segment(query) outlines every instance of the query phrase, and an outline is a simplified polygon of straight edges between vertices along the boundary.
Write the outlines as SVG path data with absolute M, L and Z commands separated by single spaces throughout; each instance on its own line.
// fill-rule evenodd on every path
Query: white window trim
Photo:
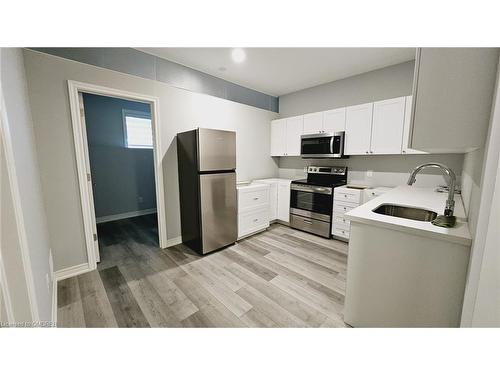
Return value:
M 128 136 L 126 120 L 126 116 L 139 118 L 148 119 L 152 122 L 150 113 L 142 111 L 132 110 L 126 109 L 122 109 L 122 120 L 124 136 L 124 144 L 126 148 L 135 149 L 153 149 L 153 143 L 151 146 L 149 145 L 129 146 L 128 141 Z

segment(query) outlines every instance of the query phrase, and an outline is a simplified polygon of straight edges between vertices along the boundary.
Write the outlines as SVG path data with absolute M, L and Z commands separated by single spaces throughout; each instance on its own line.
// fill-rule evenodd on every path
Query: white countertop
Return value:
M 237 183 L 236 187 L 238 191 L 239 190 L 249 190 L 262 188 L 269 189 L 269 185 L 264 183 L 251 182 L 249 183 L 246 182 L 242 183 Z
M 420 188 L 406 185 L 397 187 L 382 195 L 352 210 L 345 214 L 346 218 L 354 222 L 358 222 L 380 226 L 396 230 L 409 232 L 417 235 L 428 236 L 447 241 L 466 245 L 470 245 L 472 241 L 462 201 L 461 196 L 457 194 L 455 196 L 455 205 L 454 214 L 457 218 L 457 225 L 453 228 L 445 228 L 436 226 L 429 222 L 418 221 L 386 215 L 376 213 L 372 211 L 383 204 L 394 204 L 402 206 L 422 208 L 430 210 L 435 212 L 439 215 L 443 214 L 447 197 L 447 193 L 439 193 L 434 191 L 434 188 Z
M 271 182 L 269 183 L 284 181 L 288 182 L 293 181 L 293 179 L 281 178 L 265 178 L 261 179 L 258 179 L 252 180 L 258 182 L 264 181 Z

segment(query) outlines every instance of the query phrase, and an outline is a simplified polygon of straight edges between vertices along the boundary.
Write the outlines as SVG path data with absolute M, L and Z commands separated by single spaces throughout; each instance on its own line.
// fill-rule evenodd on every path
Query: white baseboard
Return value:
M 133 211 L 112 215 L 104 216 L 96 218 L 96 223 L 102 223 L 119 220 L 145 215 L 146 215 L 158 212 L 156 208 L 150 208 L 152 209 L 148 209 L 137 211 Z
M 55 272 L 54 273 L 54 279 L 56 282 L 59 281 L 84 273 L 88 272 L 92 270 L 89 266 L 87 262 L 82 264 L 78 265 L 59 270 Z
M 169 247 L 177 245 L 182 243 L 182 237 L 180 236 L 177 237 L 169 239 L 167 239 L 166 247 Z

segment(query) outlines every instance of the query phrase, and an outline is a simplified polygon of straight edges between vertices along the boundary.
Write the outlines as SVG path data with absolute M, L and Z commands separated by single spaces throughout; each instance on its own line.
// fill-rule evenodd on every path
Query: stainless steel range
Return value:
M 333 197 L 333 192 L 335 187 L 347 184 L 347 167 L 324 167 L 308 166 L 307 179 L 292 181 L 291 185 L 290 210 L 290 226 L 294 228 L 329 238 L 331 233 Z

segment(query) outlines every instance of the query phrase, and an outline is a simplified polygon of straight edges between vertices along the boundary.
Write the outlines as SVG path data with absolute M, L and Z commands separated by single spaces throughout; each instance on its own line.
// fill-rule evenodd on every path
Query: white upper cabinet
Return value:
M 304 115 L 303 120 L 303 134 L 314 134 L 323 132 L 323 130 L 324 112 L 315 112 L 317 113 L 312 113 Z
M 400 97 L 392 99 L 380 101 L 373 103 L 373 112 L 372 131 L 370 153 L 377 154 L 400 154 L 402 150 L 402 141 L 405 112 L 405 107 L 406 97 Z
M 490 120 L 492 99 L 494 91 L 498 61 L 498 48 L 423 48 L 418 50 L 415 66 L 415 75 L 413 91 L 414 101 L 413 117 L 411 121 L 410 140 L 410 147 L 429 152 L 468 152 L 484 145 Z
M 411 111 L 412 107 L 412 96 L 407 96 L 405 102 L 405 111 L 403 131 L 402 144 L 402 154 L 426 154 L 426 152 L 413 149 L 409 148 L 410 134 Z
M 323 131 L 326 133 L 332 133 L 336 132 L 345 131 L 346 121 L 346 108 L 339 108 L 323 112 Z
M 270 148 L 271 152 L 271 156 L 284 156 L 286 152 L 286 119 L 279 119 L 271 122 L 271 143 Z
M 271 156 L 300 156 L 300 147 L 301 137 L 303 130 L 303 116 L 297 116 L 295 117 L 275 120 L 271 122 L 271 144 L 270 146 Z
M 300 156 L 301 146 L 301 136 L 303 133 L 303 120 L 304 116 L 294 116 L 296 117 L 286 118 L 286 156 Z
M 373 102 L 365 104 L 347 107 L 346 112 L 346 118 L 345 151 L 345 155 L 365 155 L 370 153 L 371 136 L 371 132 L 373 112 Z

